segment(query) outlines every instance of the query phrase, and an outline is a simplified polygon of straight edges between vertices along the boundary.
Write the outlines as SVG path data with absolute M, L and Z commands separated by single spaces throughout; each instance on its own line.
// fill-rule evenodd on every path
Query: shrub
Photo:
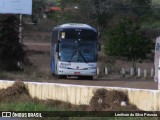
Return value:
M 117 20 L 116 19 L 112 26 L 112 27 L 108 32 L 108 38 L 105 42 L 105 50 L 106 54 L 113 56 L 125 57 L 132 61 L 133 68 L 137 67 L 136 66 L 136 61 L 139 59 L 145 59 L 147 56 L 147 54 L 150 54 L 152 49 L 152 40 L 147 37 L 146 36 L 145 31 L 142 30 L 140 24 L 141 23 L 138 23 L 137 19 L 134 18 L 130 16 L 123 16 L 125 17 L 121 17 L 121 19 Z

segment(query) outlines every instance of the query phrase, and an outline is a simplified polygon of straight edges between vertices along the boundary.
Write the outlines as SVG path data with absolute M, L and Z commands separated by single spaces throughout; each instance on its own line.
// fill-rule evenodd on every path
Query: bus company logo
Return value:
M 59 65 L 67 66 L 71 66 L 71 63 L 62 63 Z

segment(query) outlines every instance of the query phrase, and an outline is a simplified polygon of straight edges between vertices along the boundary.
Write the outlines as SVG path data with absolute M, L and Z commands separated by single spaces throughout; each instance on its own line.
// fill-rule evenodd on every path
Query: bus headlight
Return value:
M 88 70 L 95 69 L 97 68 L 95 67 L 88 67 Z

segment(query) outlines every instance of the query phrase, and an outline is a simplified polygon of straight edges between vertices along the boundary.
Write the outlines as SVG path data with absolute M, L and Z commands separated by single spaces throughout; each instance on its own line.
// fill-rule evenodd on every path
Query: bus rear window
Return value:
M 89 40 L 96 40 L 97 38 L 97 32 L 93 30 L 79 29 L 66 29 L 62 31 L 60 35 L 61 35 L 61 39 L 74 39 Z

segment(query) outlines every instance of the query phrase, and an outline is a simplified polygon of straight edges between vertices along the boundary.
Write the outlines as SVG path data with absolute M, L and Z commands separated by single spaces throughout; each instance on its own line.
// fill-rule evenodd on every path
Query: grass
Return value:
M 23 71 L 0 71 L 0 79 L 9 80 L 23 80 L 27 81 L 30 80 L 35 81 L 48 80 L 52 79 L 52 77 L 50 73 L 46 72 L 39 71 L 35 66 L 27 66 L 29 67 L 25 67 Z
M 42 103 L 37 103 L 29 102 L 23 103 L 19 102 L 21 103 L 13 102 L 9 102 L 11 103 L 1 103 L 0 106 L 0 110 L 7 111 L 59 111 L 60 109 L 61 108 L 54 106 L 56 107 L 50 107 Z

